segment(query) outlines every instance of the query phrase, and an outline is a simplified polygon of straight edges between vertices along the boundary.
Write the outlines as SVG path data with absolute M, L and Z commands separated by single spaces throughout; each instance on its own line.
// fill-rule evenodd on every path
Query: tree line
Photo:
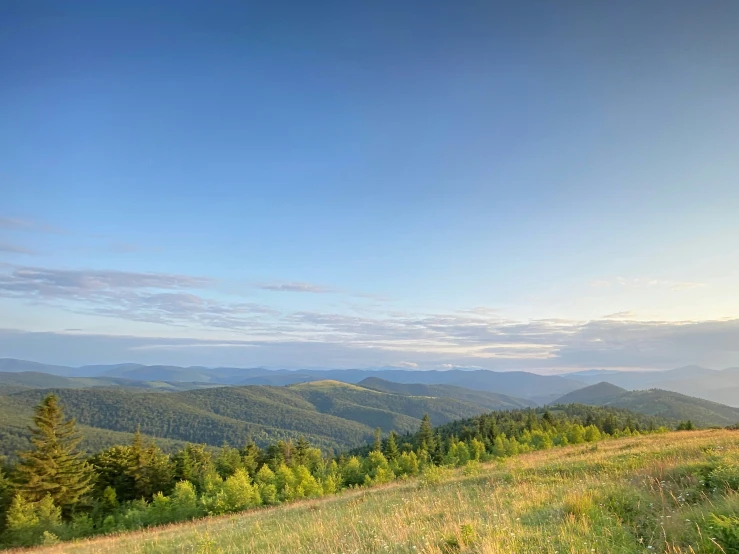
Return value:
M 80 438 L 73 419 L 67 419 L 57 397 L 51 393 L 36 408 L 31 429 L 31 449 L 18 453 L 18 461 L 0 468 L 0 543 L 4 546 L 27 546 L 151 526 L 337 493 L 343 489 L 368 486 L 418 476 L 428 481 L 436 479 L 444 466 L 464 466 L 473 472 L 479 463 L 533 450 L 597 441 L 604 438 L 665 431 L 654 419 L 619 410 L 577 405 L 561 406 L 554 409 L 531 409 L 496 412 L 434 428 L 427 414 L 416 433 L 400 435 L 394 432 L 384 437 L 378 427 L 372 445 L 338 456 L 327 456 L 303 437 L 296 441 L 280 440 L 262 448 L 252 442 L 236 447 L 225 445 L 218 449 L 199 444 L 188 444 L 172 454 L 167 454 L 138 431 L 130 444 L 116 445 L 87 456 L 78 449 Z

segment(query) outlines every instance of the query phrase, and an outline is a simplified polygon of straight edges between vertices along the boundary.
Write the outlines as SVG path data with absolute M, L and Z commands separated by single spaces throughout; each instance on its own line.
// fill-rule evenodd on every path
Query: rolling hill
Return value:
M 374 377 L 369 377 L 358 384 L 363 387 L 383 392 L 414 396 L 452 398 L 466 402 L 471 402 L 489 410 L 514 409 L 536 406 L 536 403 L 532 401 L 516 398 L 507 395 L 469 389 L 452 385 L 434 385 L 397 383 Z
M 251 439 L 263 444 L 281 439 L 296 439 L 302 435 L 325 450 L 342 450 L 366 443 L 377 426 L 384 431 L 412 432 L 417 429 L 424 414 L 428 413 L 434 424 L 442 424 L 457 419 L 470 417 L 491 410 L 491 402 L 479 403 L 450 397 L 412 396 L 381 391 L 336 381 L 316 381 L 284 387 L 250 386 L 213 387 L 162 394 L 122 386 L 83 388 L 26 388 L 6 390 L 0 397 L 0 415 L 4 413 L 16 424 L 6 427 L 16 443 L 28 436 L 25 426 L 30 419 L 33 408 L 49 391 L 57 394 L 69 415 L 85 426 L 102 430 L 131 433 L 138 427 L 147 435 L 219 446 L 226 442 L 233 445 L 240 445 Z
M 739 368 L 729 368 L 722 370 L 714 370 L 695 365 L 691 365 L 665 371 L 633 371 L 591 370 L 566 374 L 564 375 L 569 378 L 578 380 L 587 385 L 605 381 L 628 390 L 640 390 L 656 388 L 675 392 L 729 405 L 735 407 L 739 407 Z
M 569 404 L 573 403 L 597 405 L 602 405 L 601 403 L 609 401 L 618 397 L 627 392 L 627 390 L 607 382 L 602 382 L 571 392 L 557 399 L 556 404 Z
M 554 404 L 564 404 L 577 403 L 620 408 L 671 420 L 690 420 L 696 425 L 705 427 L 714 426 L 727 426 L 739 422 L 739 408 L 729 406 L 706 400 L 666 390 L 656 389 L 629 391 L 606 382 L 602 382 L 567 394 L 557 400 Z

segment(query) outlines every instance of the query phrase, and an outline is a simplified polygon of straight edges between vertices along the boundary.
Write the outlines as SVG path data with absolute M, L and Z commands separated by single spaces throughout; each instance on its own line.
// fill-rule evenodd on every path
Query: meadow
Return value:
M 417 553 L 440 554 L 464 553 L 497 554 L 524 553 L 629 553 L 642 552 L 739 554 L 739 431 L 706 430 L 677 432 L 622 438 L 528 453 L 485 464 L 473 462 L 457 470 L 429 467 L 420 477 L 364 489 L 348 490 L 339 495 L 139 531 L 41 547 L 32 552 L 83 554 L 102 553 L 304 553 Z

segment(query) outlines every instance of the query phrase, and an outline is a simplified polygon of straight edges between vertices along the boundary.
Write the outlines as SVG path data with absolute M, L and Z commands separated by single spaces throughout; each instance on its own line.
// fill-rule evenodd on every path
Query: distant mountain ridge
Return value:
M 105 365 L 91 365 L 75 368 L 6 358 L 0 360 L 0 372 L 32 371 L 67 377 L 103 377 L 127 379 L 135 381 L 152 381 L 231 385 L 270 385 L 281 386 L 321 380 L 332 380 L 355 384 L 372 377 L 400 384 L 451 385 L 478 391 L 501 394 L 542 404 L 549 403 L 570 392 L 604 381 L 628 390 L 659 388 L 705 399 L 739 408 L 739 367 L 715 370 L 693 365 L 662 371 L 632 371 L 592 369 L 553 376 L 520 371 L 507 372 L 473 369 L 465 370 L 408 370 L 397 368 L 359 369 L 310 369 L 300 370 L 268 369 L 260 367 L 243 368 L 225 367 L 210 368 L 201 366 L 184 367 L 167 365 L 147 365 L 132 363 Z
M 481 391 L 492 392 L 544 403 L 583 386 L 580 381 L 559 376 L 541 375 L 522 371 L 498 372 L 487 370 L 433 370 L 423 371 L 396 369 L 365 370 L 360 369 L 273 370 L 262 368 L 238 368 L 220 367 L 216 368 L 129 364 L 86 366 L 75 368 L 60 366 L 47 366 L 22 360 L 2 359 L 0 363 L 0 371 L 8 372 L 33 371 L 68 377 L 114 377 L 142 381 L 195 382 L 235 385 L 277 385 L 282 386 L 311 381 L 332 380 L 355 384 L 369 377 L 376 377 L 399 383 L 414 383 L 440 385 L 454 385 Z
M 712 426 L 726 426 L 739 423 L 739 408 L 734 407 L 662 389 L 654 389 L 630 391 L 606 382 L 601 382 L 567 394 L 552 404 L 584 404 L 619 408 L 676 421 L 690 420 L 696 425 L 705 427 Z
M 735 368 L 729 368 L 722 370 L 714 370 L 695 365 L 689 365 L 666 371 L 624 371 L 602 370 L 591 372 L 577 372 L 564 375 L 588 385 L 604 381 L 629 390 L 638 390 L 656 388 L 667 390 L 724 404 L 735 407 L 739 407 L 739 370 Z

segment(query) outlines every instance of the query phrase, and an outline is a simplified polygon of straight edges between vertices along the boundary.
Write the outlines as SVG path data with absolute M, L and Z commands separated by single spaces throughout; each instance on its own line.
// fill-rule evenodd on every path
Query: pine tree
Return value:
M 418 447 L 427 451 L 431 450 L 434 446 L 434 435 L 432 426 L 428 414 L 424 414 L 417 437 L 418 443 Z
M 391 431 L 387 440 L 385 444 L 385 455 L 388 460 L 393 461 L 397 460 L 399 456 L 399 451 L 397 443 L 397 434 L 395 431 Z
M 34 449 L 20 454 L 21 461 L 18 465 L 17 470 L 21 480 L 20 490 L 24 493 L 25 498 L 32 502 L 39 502 L 48 495 L 56 506 L 62 509 L 64 514 L 68 515 L 80 501 L 93 488 L 94 470 L 83 458 L 76 448 L 81 439 L 76 432 L 75 419 L 65 420 L 63 411 L 57 402 L 56 395 L 50 394 L 39 405 L 33 418 L 35 426 L 30 428 L 32 435 L 31 439 Z
M 158 492 L 168 493 L 173 483 L 173 469 L 169 457 L 162 452 L 156 445 L 146 443 L 138 427 L 130 449 L 130 459 L 127 473 L 133 478 L 135 497 L 150 499 Z M 198 448 L 189 443 L 186 448 Z M 210 462 L 210 454 L 206 452 L 208 462 Z
M 374 439 L 373 444 L 372 451 L 381 452 L 382 446 L 382 432 L 380 427 L 377 427 L 374 433 Z

